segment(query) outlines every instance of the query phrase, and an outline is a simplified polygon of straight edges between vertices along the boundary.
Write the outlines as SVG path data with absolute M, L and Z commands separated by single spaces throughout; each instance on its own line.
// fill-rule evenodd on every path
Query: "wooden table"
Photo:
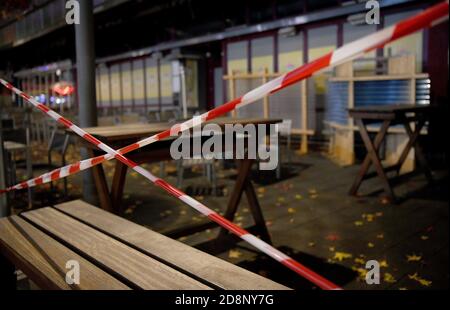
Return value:
M 385 172 L 396 171 L 398 176 L 401 167 L 406 159 L 408 154 L 413 147 L 414 149 L 417 162 L 421 167 L 427 178 L 431 183 L 432 179 L 432 175 L 418 140 L 421 131 L 429 117 L 433 107 L 427 106 L 401 105 L 387 105 L 385 106 L 368 106 L 349 109 L 349 115 L 354 118 L 355 122 L 359 129 L 362 139 L 367 150 L 367 154 L 361 166 L 358 174 L 349 192 L 350 195 L 356 195 L 359 188 L 363 180 L 375 176 L 372 174 L 367 174 L 369 167 L 373 163 L 377 174 L 382 182 L 384 190 L 388 196 L 392 201 L 396 201 L 396 197 Z M 390 125 L 402 124 L 409 139 L 396 164 L 389 167 L 383 167 L 379 157 L 378 151 L 388 131 Z M 381 127 L 373 141 L 369 137 L 367 125 L 374 122 L 377 123 L 381 122 Z M 412 122 L 415 126 L 410 126 Z
M 199 289 L 203 290 L 214 289 L 274 289 L 279 290 L 288 288 L 272 281 L 141 226 L 78 200 L 51 207 L 47 207 L 0 219 L 0 281 L 14 289 L 16 277 L 13 270 L 17 267 L 42 289 Z M 67 261 L 77 262 L 79 266 L 80 284 L 66 284 L 66 273 L 74 267 L 66 268 Z
M 225 215 L 226 219 L 233 220 L 243 193 L 247 196 L 250 210 L 256 224 L 248 229 L 270 243 L 271 241 L 259 203 L 254 188 L 250 179 L 251 168 L 255 160 L 246 158 L 241 160 L 237 160 L 238 172 L 235 184 L 229 200 Z M 83 128 L 88 132 L 103 142 L 116 149 L 123 147 L 144 138 L 171 128 L 173 123 L 162 122 L 149 124 L 134 124 Z M 123 213 L 122 201 L 127 169 L 128 167 L 117 160 L 111 188 L 109 190 L 102 164 L 93 167 L 94 178 L 99 197 L 101 208 L 119 214 Z M 174 138 L 167 138 L 127 154 L 126 156 L 139 164 L 173 159 L 170 154 L 170 145 Z M 279 119 L 250 119 L 228 118 L 218 118 L 210 123 L 215 123 L 223 127 L 227 124 L 274 124 L 283 121 Z M 217 226 L 212 221 L 204 224 L 197 224 L 167 232 L 167 235 L 176 238 Z M 93 145 L 88 143 L 80 138 L 80 140 L 87 149 L 91 157 L 97 156 L 105 153 Z M 222 229 L 219 237 L 224 237 L 228 231 Z

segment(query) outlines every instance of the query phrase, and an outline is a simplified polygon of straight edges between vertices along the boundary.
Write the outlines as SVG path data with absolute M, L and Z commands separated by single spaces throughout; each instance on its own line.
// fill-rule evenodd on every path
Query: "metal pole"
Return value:
M 95 85 L 95 60 L 94 37 L 94 27 L 93 4 L 92 0 L 79 1 L 80 7 L 80 23 L 75 25 L 76 45 L 77 71 L 77 82 L 79 109 L 79 119 L 80 127 L 88 127 L 97 125 L 97 117 Z M 83 174 L 83 196 L 86 201 L 92 203 L 97 203 L 97 198 L 95 186 L 91 170 L 86 170 Z M 81 148 L 81 157 L 84 159 L 89 158 L 87 149 Z

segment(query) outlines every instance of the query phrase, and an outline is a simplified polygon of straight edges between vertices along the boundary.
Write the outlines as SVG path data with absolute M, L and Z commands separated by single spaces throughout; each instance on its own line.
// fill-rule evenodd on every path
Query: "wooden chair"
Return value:
M 52 154 L 56 153 L 61 156 L 61 165 L 57 165 L 58 167 L 66 165 L 66 160 L 65 158 L 68 147 L 70 143 L 70 137 L 65 131 L 58 128 L 55 128 L 53 131 L 49 140 L 47 152 L 48 162 L 49 167 L 53 166 Z M 64 194 L 67 195 L 67 178 L 63 178 L 64 186 Z M 50 185 L 53 190 L 53 184 L 51 181 Z

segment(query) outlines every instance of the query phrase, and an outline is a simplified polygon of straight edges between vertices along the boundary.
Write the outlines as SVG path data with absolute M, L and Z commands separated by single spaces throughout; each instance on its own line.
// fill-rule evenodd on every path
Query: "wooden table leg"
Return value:
M 249 159 L 245 159 L 237 161 L 238 167 L 238 172 L 236 181 L 228 203 L 227 208 L 225 212 L 224 217 L 231 221 L 233 220 L 243 193 L 244 191 L 248 175 L 250 172 L 253 160 Z
M 250 209 L 258 231 L 262 238 L 267 242 L 271 242 L 270 238 L 260 206 L 255 192 L 253 186 L 249 177 L 254 160 L 246 158 L 238 161 L 238 174 L 237 179 L 225 212 L 224 217 L 233 222 L 233 220 L 243 193 L 245 191 L 249 204 Z M 223 228 L 221 228 L 218 239 L 225 237 L 229 232 Z
M 362 139 L 368 152 L 367 154 L 370 158 L 370 160 L 373 164 L 378 175 L 382 182 L 385 191 L 392 201 L 396 201 L 395 195 L 391 187 L 388 179 L 386 175 L 378 155 L 378 150 L 373 143 L 370 138 L 366 127 L 361 119 L 354 119 L 359 128 Z M 390 122 L 389 120 L 385 120 L 382 125 L 375 139 L 375 140 L 379 141 L 379 145 L 383 141 L 388 129 Z M 366 167 L 361 167 L 360 173 L 358 176 L 357 180 L 361 179 L 362 180 L 368 168 L 364 170 L 362 169 Z M 361 180 L 357 185 L 354 187 L 358 188 L 361 183 Z
M 113 205 L 113 212 L 117 214 L 122 214 L 123 212 L 122 201 L 127 170 L 128 167 L 120 161 L 116 161 L 116 165 L 113 179 L 111 189 L 111 197 Z
M 368 151 L 361 165 L 357 176 L 349 192 L 350 195 L 356 195 L 357 192 L 372 162 L 370 155 Z M 390 124 L 390 121 L 384 121 L 379 131 L 374 140 L 373 145 L 374 150 L 377 152 L 384 138 L 388 128 Z M 361 120 L 361 124 L 357 125 L 360 126 L 360 133 L 361 131 L 361 127 L 366 130 L 364 125 Z
M 256 194 L 251 180 L 247 179 L 245 186 L 245 192 L 248 200 L 249 206 L 257 228 L 258 233 L 263 240 L 270 244 L 272 244 L 270 235 L 268 231 L 264 217 Z
M 112 206 L 111 199 L 106 178 L 102 164 L 99 164 L 93 167 L 92 167 L 94 179 L 97 190 L 98 195 L 101 208 L 107 211 L 113 212 L 113 208 Z M 96 155 L 92 149 L 88 148 L 89 157 L 95 157 Z
M 423 170 L 429 182 L 433 182 L 432 174 L 425 156 L 424 155 L 421 147 L 418 141 L 418 137 L 420 136 L 420 132 L 423 127 L 426 121 L 422 119 L 417 122 L 414 132 L 412 130 L 409 122 L 406 119 L 403 123 L 406 132 L 409 137 L 409 140 L 406 146 L 399 159 L 399 165 L 402 165 L 406 158 L 411 148 L 414 146 L 415 151 L 415 155 L 419 164 Z

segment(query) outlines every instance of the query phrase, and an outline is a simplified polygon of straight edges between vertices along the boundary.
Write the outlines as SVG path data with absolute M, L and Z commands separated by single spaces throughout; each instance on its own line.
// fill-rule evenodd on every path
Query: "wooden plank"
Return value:
M 288 289 L 288 288 L 258 275 L 224 261 L 220 259 L 191 247 L 141 226 L 92 206 L 80 200 L 76 200 L 55 206 L 56 208 L 73 216 L 99 229 L 141 249 L 145 252 L 151 255 L 157 255 L 163 260 L 203 279 L 221 288 L 228 289 L 259 289 L 263 290 L 272 289 Z
M 88 226 L 52 208 L 48 207 L 31 211 L 21 214 L 26 218 L 63 242 L 74 248 L 92 261 L 100 265 L 106 270 L 134 288 L 149 289 L 209 289 L 209 287 L 166 265 Z
M 70 260 L 75 260 L 79 262 L 80 266 L 80 284 L 72 288 L 83 289 L 130 289 L 126 285 L 121 282 L 55 240 L 17 216 L 11 216 L 13 217 L 0 219 L 0 247 L 3 254 L 29 277 L 34 282 L 41 288 L 46 289 L 71 289 L 71 287 L 65 282 L 66 262 Z

